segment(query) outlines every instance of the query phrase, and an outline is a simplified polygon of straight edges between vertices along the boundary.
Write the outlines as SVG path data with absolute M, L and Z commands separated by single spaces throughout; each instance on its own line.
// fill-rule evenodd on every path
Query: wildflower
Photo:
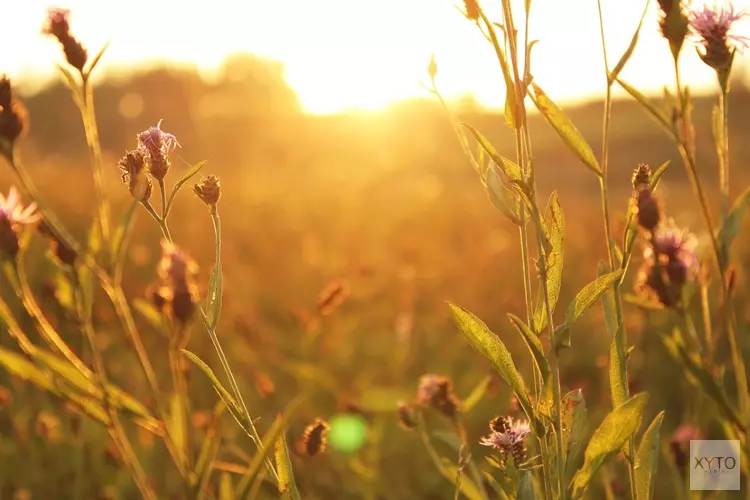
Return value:
M 700 269 L 698 258 L 696 253 L 697 241 L 696 237 L 687 231 L 677 227 L 671 219 L 665 224 L 659 227 L 653 235 L 649 246 L 644 249 L 644 256 L 645 262 L 639 273 L 637 287 L 646 297 L 654 296 L 659 303 L 665 307 L 674 307 L 681 304 L 681 294 L 686 284 L 696 278 Z
M 52 7 L 48 9 L 46 22 L 42 30 L 43 34 L 49 35 L 55 37 L 61 45 L 64 53 L 69 64 L 77 69 L 82 73 L 88 56 L 87 50 L 75 38 L 70 32 L 69 21 L 70 10 Z
M 219 178 L 215 176 L 211 175 L 204 178 L 198 183 L 195 184 L 193 188 L 195 193 L 207 206 L 211 208 L 215 207 L 218 202 L 221 195 L 221 188 Z
M 659 25 L 662 36 L 668 40 L 673 57 L 677 58 L 688 32 L 688 18 L 682 6 L 681 0 L 657 0 L 661 11 Z
M 61 264 L 67 266 L 72 266 L 77 258 L 77 253 L 67 243 L 60 239 L 58 235 L 54 231 L 46 222 L 42 222 L 38 227 L 39 233 L 50 239 L 50 251 L 53 257 Z
M 399 425 L 403 428 L 407 430 L 412 430 L 416 429 L 418 425 L 414 418 L 413 413 L 413 408 L 409 405 L 401 401 L 397 402 L 397 412 Z
M 526 441 L 527 437 L 530 432 L 530 427 L 528 421 L 501 416 L 493 419 L 489 425 L 491 432 L 489 436 L 481 438 L 480 444 L 500 450 L 503 460 L 509 455 L 513 457 L 515 465 L 518 465 L 524 462 L 526 458 Z
M 177 147 L 181 147 L 174 135 L 163 131 L 160 128 L 162 120 L 160 120 L 155 127 L 151 127 L 137 135 L 138 143 L 138 148 L 144 156 L 149 161 L 150 173 L 158 181 L 162 181 L 166 175 L 171 165 L 168 154 Z
M 430 405 L 434 407 L 449 418 L 455 418 L 458 412 L 458 403 L 452 392 L 452 381 L 446 377 L 433 374 L 422 375 L 419 381 L 417 398 L 417 402 L 424 406 Z
M 40 215 L 36 211 L 36 203 L 32 203 L 25 208 L 22 206 L 19 194 L 15 187 L 11 187 L 7 196 L 0 194 L 0 253 L 14 259 L 18 253 L 19 247 L 18 233 L 23 225 L 30 225 L 36 222 L 40 219 Z
M 152 185 L 150 176 L 146 169 L 146 165 L 144 155 L 139 149 L 127 151 L 125 156 L 119 160 L 118 167 L 120 170 L 122 182 L 128 184 L 129 191 L 134 198 L 142 202 L 149 201 L 152 191 Z
M 735 51 L 742 52 L 744 48 L 750 47 L 750 38 L 738 33 L 736 29 L 737 23 L 748 16 L 747 11 L 737 11 L 731 1 L 723 0 L 721 4 L 716 0 L 710 5 L 707 1 L 692 9 L 689 14 L 689 25 L 692 39 L 698 46 L 698 52 L 702 60 L 709 66 L 718 71 L 728 71 L 732 63 Z
M 169 241 L 162 240 L 162 258 L 158 267 L 158 272 L 161 282 L 157 291 L 159 298 L 164 305 L 164 309 L 168 315 L 182 324 L 187 323 L 195 311 L 198 298 L 197 287 L 195 283 L 195 277 L 198 271 L 198 266 L 187 253 Z
M 5 75 L 0 76 L 0 148 L 10 150 L 16 139 L 22 135 L 26 128 L 27 120 L 27 114 L 25 109 L 17 100 L 13 98 L 11 82 Z
M 306 427 L 298 445 L 299 452 L 311 457 L 324 452 L 327 445 L 327 436 L 330 426 L 325 420 L 319 418 Z

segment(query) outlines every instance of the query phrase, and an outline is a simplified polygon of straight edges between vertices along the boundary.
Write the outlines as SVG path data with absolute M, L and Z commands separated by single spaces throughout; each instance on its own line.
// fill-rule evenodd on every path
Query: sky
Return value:
M 491 47 L 473 24 L 460 15 L 453 0 L 216 0 L 191 2 L 183 0 L 71 0 L 54 3 L 43 0 L 2 0 L 5 21 L 0 33 L 0 71 L 30 87 L 57 77 L 54 64 L 63 60 L 57 42 L 40 34 L 47 6 L 71 8 L 71 28 L 78 39 L 94 54 L 108 39 L 111 44 L 100 64 L 102 72 L 134 65 L 164 62 L 197 64 L 209 75 L 230 52 L 247 51 L 284 62 L 288 82 L 296 91 L 304 108 L 311 113 L 325 114 L 354 109 L 375 110 L 401 99 L 428 96 L 418 82 L 427 80 L 426 67 L 433 53 L 438 64 L 438 86 L 448 99 L 470 94 L 487 107 L 501 107 L 504 101 L 504 84 Z M 533 79 L 555 100 L 562 103 L 598 98 L 604 93 L 605 84 L 596 0 L 532 0 L 530 39 L 539 39 L 531 54 Z M 673 84 L 672 59 L 665 41 L 657 32 L 658 2 L 651 0 L 637 50 L 620 76 L 646 93 L 661 93 L 662 86 Z M 602 0 L 610 65 L 614 65 L 628 45 L 647 0 Z M 681 56 L 682 79 L 698 93 L 715 91 L 715 76 L 689 47 Z M 490 18 L 500 21 L 500 0 L 479 0 Z M 750 0 L 735 1 L 737 7 L 750 7 Z M 522 0 L 513 0 L 518 14 L 522 14 Z

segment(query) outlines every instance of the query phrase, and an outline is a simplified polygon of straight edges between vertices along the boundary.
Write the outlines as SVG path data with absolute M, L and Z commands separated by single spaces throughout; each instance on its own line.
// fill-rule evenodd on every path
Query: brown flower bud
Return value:
M 653 194 L 649 188 L 642 188 L 636 192 L 637 223 L 648 232 L 653 232 L 658 225 L 661 219 L 661 207 L 658 199 Z
M 209 175 L 193 186 L 195 194 L 209 207 L 214 207 L 219 201 L 221 194 L 221 188 L 219 178 L 213 175 Z
M 150 199 L 152 192 L 152 183 L 149 175 L 146 169 L 146 163 L 144 155 L 140 150 L 136 149 L 127 152 L 126 154 L 118 163 L 123 183 L 127 183 L 131 195 L 138 201 L 144 202 Z
M 650 182 L 651 170 L 648 164 L 644 163 L 640 163 L 633 171 L 632 180 L 633 189 L 638 190 L 643 187 L 650 187 Z

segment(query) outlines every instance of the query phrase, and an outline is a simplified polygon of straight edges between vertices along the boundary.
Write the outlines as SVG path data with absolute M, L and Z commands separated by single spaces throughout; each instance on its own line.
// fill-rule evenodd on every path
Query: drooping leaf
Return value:
M 602 176 L 602 172 L 598 162 L 590 146 L 586 141 L 578 130 L 564 113 L 547 95 L 538 85 L 532 83 L 535 95 L 532 100 L 542 114 L 562 139 L 571 151 L 591 170 L 598 176 Z
M 530 421 L 533 421 L 534 414 L 525 385 L 521 376 L 514 365 L 511 354 L 503 343 L 495 334 L 490 331 L 486 324 L 468 311 L 453 303 L 449 304 L 454 320 L 465 337 L 473 348 L 485 356 L 492 364 L 497 371 L 514 391 L 519 402 Z
M 291 460 L 284 433 L 282 431 L 276 439 L 274 449 L 274 454 L 278 477 L 278 489 L 282 499 L 289 500 L 300 500 L 300 496 L 295 482 Z
M 604 292 L 614 285 L 622 276 L 622 270 L 618 270 L 599 277 L 579 291 L 566 311 L 566 318 L 565 323 L 558 328 L 556 332 L 556 346 L 570 346 L 569 330 L 586 310 L 594 304 Z
M 537 335 L 533 333 L 525 323 L 521 319 L 514 315 L 509 313 L 508 316 L 512 324 L 521 335 L 525 342 L 532 356 L 535 366 L 539 373 L 542 381 L 547 380 L 550 373 L 548 362 L 545 356 L 543 347 Z
M 635 434 L 640 426 L 648 398 L 647 394 L 641 393 L 633 397 L 621 406 L 615 409 L 606 416 L 591 438 L 585 452 L 584 463 L 580 470 L 575 475 L 571 484 L 571 499 L 575 500 L 582 497 L 591 481 L 604 463 L 618 453 L 629 438 Z
M 484 183 L 488 197 L 493 206 L 515 224 L 520 226 L 521 224 L 518 201 L 512 191 L 505 187 L 501 178 L 494 168 L 489 168 L 486 172 Z
M 490 21 L 480 9 L 479 13 L 487 28 L 490 38 L 492 44 L 499 62 L 505 83 L 506 89 L 505 112 L 506 120 L 509 126 L 516 128 L 520 126 L 517 104 L 520 97 L 516 95 L 516 90 L 512 73 L 501 44 L 497 37 L 494 28 L 495 24 Z
M 523 178 L 521 168 L 513 161 L 502 156 L 482 133 L 474 127 L 466 123 L 462 123 L 472 134 L 485 152 L 486 152 L 498 168 L 511 180 L 522 180 Z
M 654 419 L 643 436 L 640 443 L 636 454 L 634 467 L 635 477 L 636 500 L 651 500 L 653 495 L 656 472 L 659 458 L 660 434 L 660 430 L 665 412 L 661 411 Z
M 562 283 L 565 223 L 564 214 L 557 192 L 553 191 L 548 202 L 543 223 L 544 231 L 550 242 L 550 251 L 547 255 L 547 283 L 550 304 L 553 314 L 559 297 Z M 537 334 L 541 334 L 547 324 L 548 319 L 542 290 L 540 290 L 533 318 L 534 330 Z
M 611 85 L 615 81 L 634 51 L 637 44 L 640 31 L 647 12 L 648 12 L 649 0 L 647 0 L 644 10 L 637 27 L 626 50 L 616 65 L 611 71 L 609 75 L 609 84 Z

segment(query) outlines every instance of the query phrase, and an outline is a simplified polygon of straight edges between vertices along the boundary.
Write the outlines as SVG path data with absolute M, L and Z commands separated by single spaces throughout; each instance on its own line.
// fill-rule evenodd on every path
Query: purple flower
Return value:
M 688 231 L 677 227 L 673 219 L 669 219 L 666 223 L 657 229 L 653 235 L 652 246 L 647 246 L 644 250 L 644 258 L 648 260 L 653 259 L 655 249 L 660 256 L 660 259 L 672 262 L 676 262 L 693 276 L 699 272 L 700 268 L 696 250 L 698 243 L 696 236 Z
M 688 16 L 691 36 L 691 40 L 699 46 L 699 54 L 706 64 L 717 70 L 726 69 L 731 65 L 732 56 L 736 50 L 742 53 L 744 49 L 750 47 L 750 37 L 743 35 L 738 29 L 738 23 L 748 17 L 748 12 L 743 10 L 736 10 L 731 0 L 721 0 L 723 1 L 705 2 L 691 8 Z
M 515 420 L 511 418 L 508 419 L 502 418 L 493 420 L 493 423 L 501 421 L 501 425 L 491 424 L 492 433 L 489 436 L 481 438 L 480 444 L 494 448 L 494 449 L 507 450 L 523 445 L 527 436 L 530 432 L 530 427 L 528 422 L 520 419 Z
M 7 196 L 0 193 L 0 218 L 6 219 L 12 224 L 24 225 L 33 224 L 42 218 L 36 211 L 37 205 L 33 202 L 25 208 L 22 206 L 19 194 L 15 187 L 11 187 Z
M 52 35 L 59 39 L 69 36 L 69 20 L 70 10 L 68 9 L 56 7 L 52 7 L 48 9 L 46 23 L 42 30 L 44 34 Z
M 137 135 L 138 143 L 138 147 L 143 153 L 151 158 L 162 156 L 166 156 L 168 153 L 181 146 L 173 134 L 167 133 L 159 128 L 163 120 L 160 120 L 156 127 L 151 127 Z

